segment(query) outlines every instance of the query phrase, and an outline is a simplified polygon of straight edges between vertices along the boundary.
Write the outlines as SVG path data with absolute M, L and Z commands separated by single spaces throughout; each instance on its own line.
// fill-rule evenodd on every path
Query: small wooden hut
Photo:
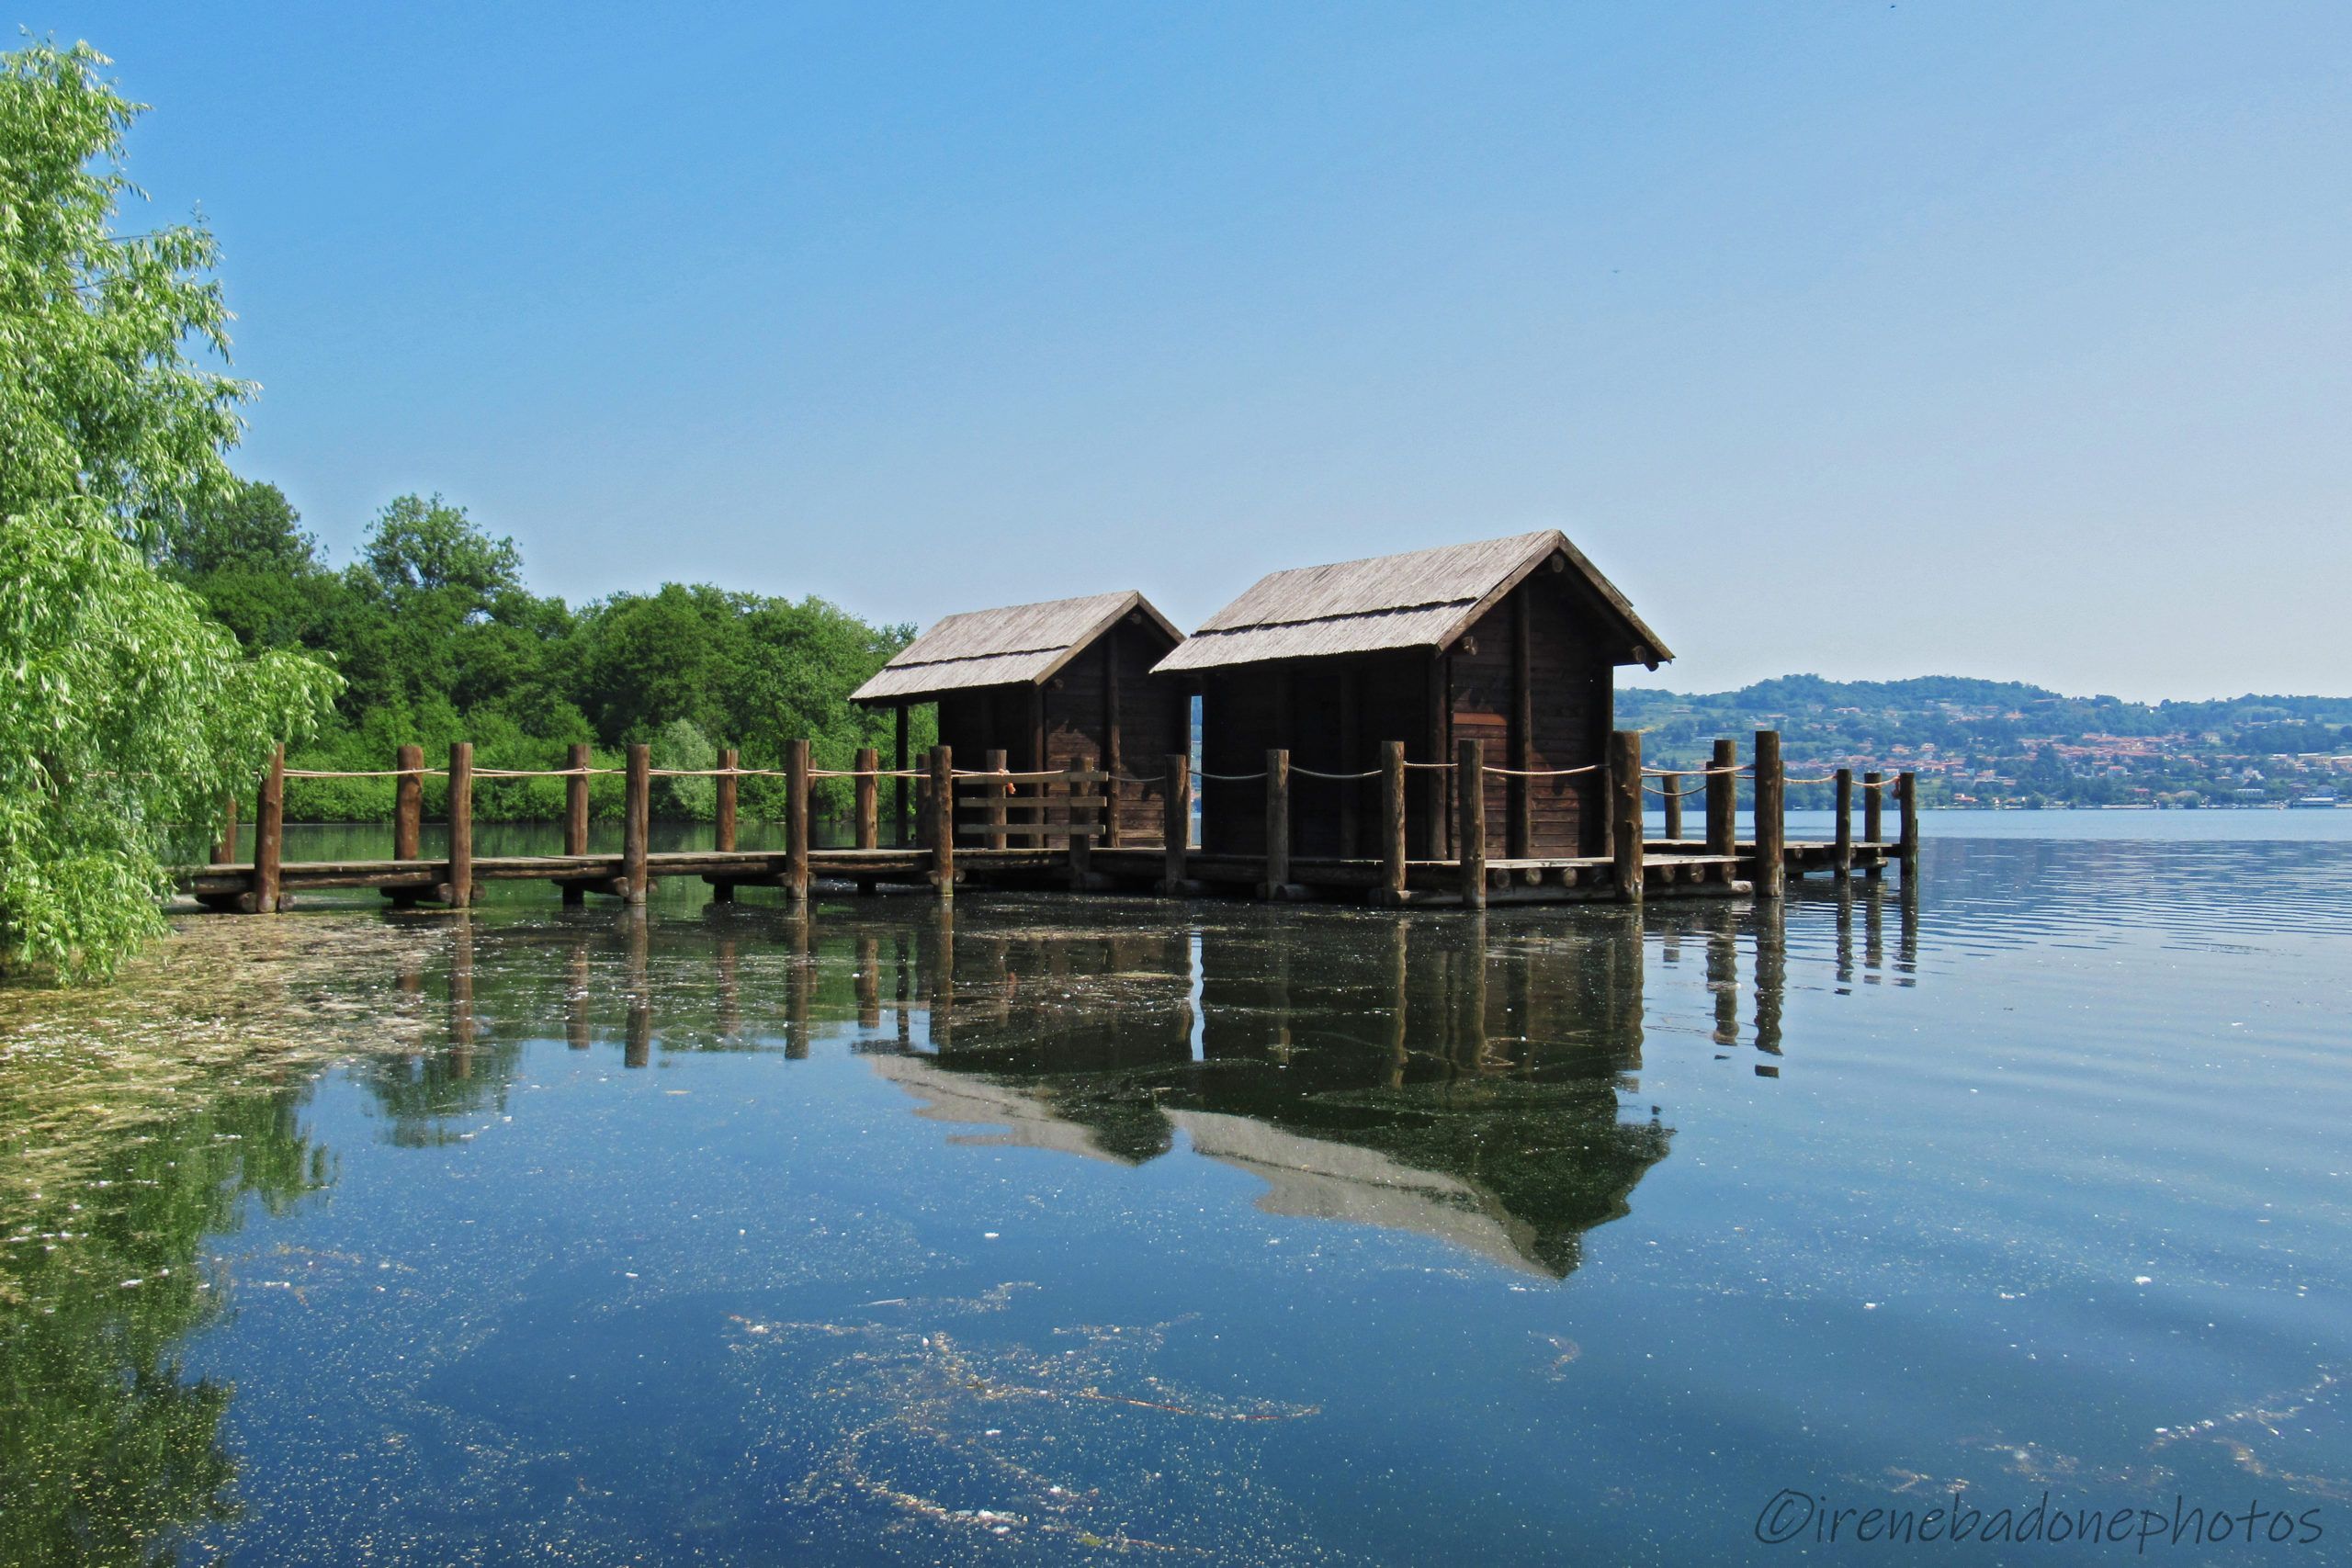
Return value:
M 1523 771 L 1575 768 L 1603 761 L 1613 718 L 1613 668 L 1636 662 L 1654 669 L 1672 655 L 1621 594 L 1558 530 L 1269 574 L 1160 660 L 1155 674 L 1184 677 L 1201 692 L 1204 852 L 1247 855 L 1265 852 L 1261 785 L 1215 777 L 1259 773 L 1271 748 L 1291 751 L 1291 853 L 1300 857 L 1368 857 L 1377 818 L 1377 783 L 1321 781 L 1298 771 L 1349 774 L 1376 768 L 1382 741 L 1403 740 L 1409 761 L 1451 761 L 1456 739 L 1481 739 L 1488 765 Z M 1605 853 L 1607 815 L 1600 773 L 1556 779 L 1486 778 L 1488 829 L 1515 858 Z M 1446 770 L 1408 773 L 1407 845 L 1413 855 L 1442 859 L 1453 853 L 1454 781 Z
M 1181 632 L 1139 592 L 1129 591 L 954 615 L 936 623 L 852 694 L 853 702 L 899 710 L 897 767 L 907 768 L 908 708 L 925 702 L 937 704 L 938 733 L 960 769 L 980 769 L 991 750 L 1001 750 L 1012 772 L 1061 769 L 1090 759 L 1111 775 L 1134 774 L 1153 781 L 1148 787 L 1117 788 L 1111 842 L 1156 843 L 1162 825 L 1161 785 L 1164 755 L 1189 747 L 1189 710 L 1180 683 L 1150 679 L 1152 667 L 1182 640 Z

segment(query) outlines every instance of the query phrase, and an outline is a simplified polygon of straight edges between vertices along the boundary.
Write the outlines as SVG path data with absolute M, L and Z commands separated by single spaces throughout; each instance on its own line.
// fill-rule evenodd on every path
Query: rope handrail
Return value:
M 1603 764 L 1595 763 L 1573 768 L 1552 770 L 1517 770 L 1493 766 L 1484 766 L 1483 773 L 1498 776 L 1530 778 L 1564 777 L 1602 771 Z
M 1727 768 L 1703 768 L 1678 769 L 1644 767 L 1643 772 L 1645 776 L 1696 777 L 1732 776 L 1747 776 L 1751 771 L 1751 765 L 1736 765 Z
M 1255 773 L 1232 774 L 1214 773 L 1204 771 L 1195 776 L 1201 779 L 1220 782 L 1250 782 L 1267 778 L 1266 771 L 1261 770 Z
M 574 769 L 532 770 L 478 767 L 471 770 L 475 778 L 514 779 L 555 778 L 596 775 L 617 775 L 625 773 L 626 769 L 588 767 Z M 445 777 L 447 770 L 424 770 Z
M 349 779 L 446 776 L 446 770 L 432 769 L 362 771 L 312 770 L 288 768 L 281 775 L 287 779 Z
M 1038 771 L 1019 773 L 992 770 L 953 770 L 952 777 L 958 781 L 976 779 L 988 780 L 1002 784 L 1042 783 L 1069 780 L 1072 770 Z
M 1374 769 L 1359 773 L 1332 773 L 1306 768 L 1293 764 L 1289 770 L 1291 773 L 1321 780 L 1339 782 L 1353 782 L 1380 776 L 1383 770 Z
M 1407 770 L 1440 770 L 1450 771 L 1456 765 L 1450 761 L 1420 761 L 1407 760 L 1402 764 Z

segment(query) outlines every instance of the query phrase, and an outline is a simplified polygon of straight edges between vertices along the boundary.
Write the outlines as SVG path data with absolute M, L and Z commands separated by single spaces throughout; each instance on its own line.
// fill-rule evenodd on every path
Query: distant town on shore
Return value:
M 1702 764 L 1711 737 L 1758 728 L 1780 728 L 1792 775 L 1818 774 L 1842 765 L 1916 771 L 1923 807 L 1962 808 L 2320 807 L 2352 802 L 2352 697 L 2251 695 L 2222 701 L 2137 703 L 2105 695 L 2073 697 L 2030 684 L 1942 676 L 1888 682 L 1839 682 L 1793 674 L 1721 694 L 1691 694 L 1648 687 L 1621 687 L 1615 699 L 1618 724 L 1645 730 L 1645 756 L 1654 765 Z M 1827 805 L 1827 786 L 1791 786 L 1792 807 Z

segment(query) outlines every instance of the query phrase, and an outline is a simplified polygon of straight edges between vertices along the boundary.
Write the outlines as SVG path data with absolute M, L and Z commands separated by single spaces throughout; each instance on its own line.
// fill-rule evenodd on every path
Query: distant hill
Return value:
M 1792 773 L 1821 773 L 1840 765 L 1917 770 L 1924 804 L 1964 806 L 2274 804 L 2340 790 L 2352 799 L 2352 697 L 2250 695 L 2225 701 L 2134 703 L 2106 695 L 2072 697 L 2028 683 L 1939 676 L 1892 682 L 1832 682 L 1815 675 L 1790 675 L 1720 694 L 1688 694 L 1631 686 L 1616 693 L 1618 724 L 1645 730 L 1645 758 L 1654 765 L 1701 765 L 1716 735 L 1746 739 L 1757 728 L 1779 728 Z M 1827 786 L 1792 789 L 1792 805 L 1826 804 Z

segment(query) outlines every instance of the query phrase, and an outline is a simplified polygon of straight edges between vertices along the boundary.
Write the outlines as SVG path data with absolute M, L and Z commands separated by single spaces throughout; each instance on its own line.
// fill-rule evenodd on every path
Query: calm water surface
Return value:
M 949 920 L 922 897 L 712 908 L 673 886 L 640 919 L 503 888 L 473 918 L 332 911 L 195 924 L 183 970 L 82 1022 L 130 1055 L 202 1038 L 203 1064 L 165 1080 L 137 1061 L 85 1089 L 37 998 L 6 1015 L 0 1130 L 17 1171 L 0 1199 L 0 1560 L 619 1563 L 1172 1560 L 1264 1563 L 2125 1561 L 2137 1544 L 1913 1545 L 1757 1539 L 1758 1515 L 1786 1488 L 1834 1507 L 2118 1510 L 2287 1508 L 2299 1533 L 2288 1544 L 2145 1545 L 2153 1560 L 2340 1561 L 2352 1534 L 2352 839 L 2325 813 L 2135 814 L 2106 837 L 2078 836 L 2053 812 L 1999 835 L 1931 838 L 1921 894 L 1807 883 L 1779 914 L 1738 905 L 1414 913 L 967 896 Z M 2245 817 L 2274 837 L 2207 830 Z

